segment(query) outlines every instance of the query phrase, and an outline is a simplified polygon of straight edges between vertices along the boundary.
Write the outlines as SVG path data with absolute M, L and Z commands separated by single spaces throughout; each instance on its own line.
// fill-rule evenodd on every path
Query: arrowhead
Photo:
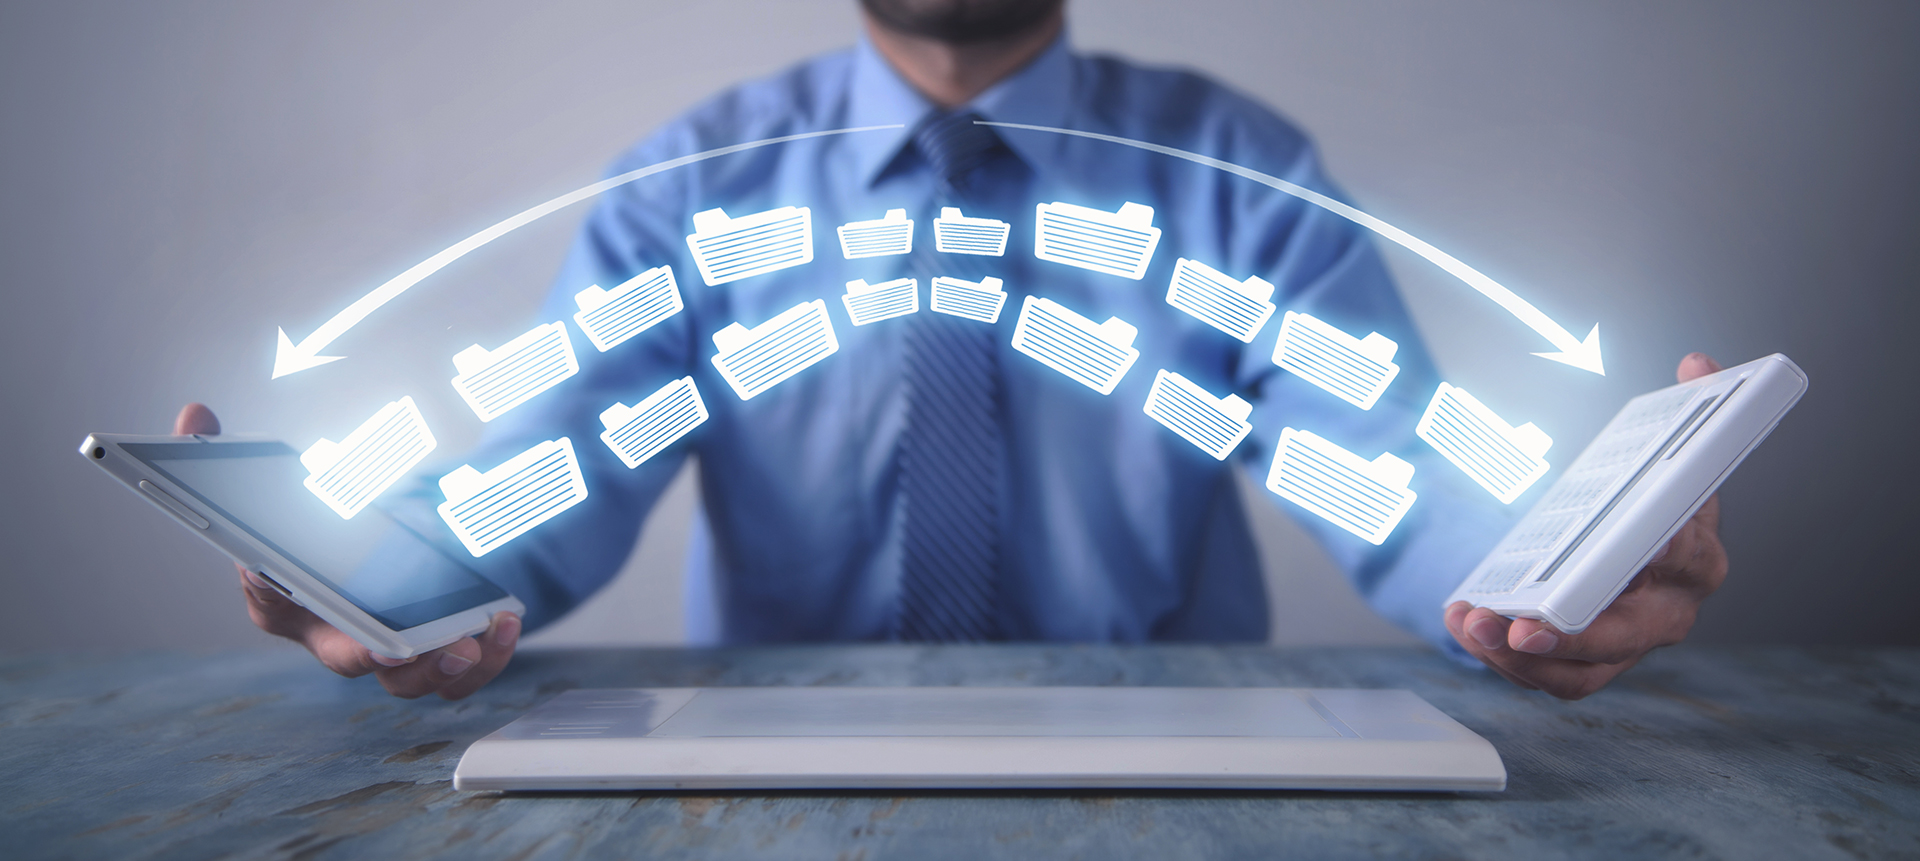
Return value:
M 1596 324 L 1582 343 L 1572 349 L 1550 353 L 1545 352 L 1532 354 L 1540 357 L 1565 364 L 1603 376 L 1605 375 L 1601 352 L 1598 340 L 1598 325 Z
M 339 356 L 318 356 L 298 345 L 294 344 L 282 328 L 278 332 L 278 342 L 272 375 L 275 379 L 344 358 Z

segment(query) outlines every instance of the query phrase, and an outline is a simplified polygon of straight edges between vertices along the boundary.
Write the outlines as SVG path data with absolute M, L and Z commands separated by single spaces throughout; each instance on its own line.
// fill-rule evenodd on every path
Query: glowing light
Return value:
M 1257 276 L 1250 276 L 1244 281 L 1236 280 L 1205 264 L 1179 257 L 1166 299 L 1168 304 L 1245 343 L 1250 343 L 1276 310 L 1271 300 L 1275 286 Z
M 1104 395 L 1109 395 L 1141 354 L 1132 347 L 1137 329 L 1114 316 L 1099 324 L 1051 300 L 1030 295 L 1025 298 L 1012 343 L 1013 348 Z
M 684 302 L 670 266 L 659 266 L 641 273 L 608 292 L 595 284 L 576 294 L 575 300 L 579 310 L 573 319 L 597 350 L 604 352 L 683 310 Z
M 1247 421 L 1252 409 L 1250 404 L 1234 393 L 1218 399 L 1180 374 L 1161 369 L 1157 372 L 1155 381 L 1143 410 L 1146 414 L 1218 460 L 1224 460 L 1250 432 L 1253 427 Z
M 632 407 L 617 402 L 602 412 L 599 417 L 606 430 L 599 437 L 629 468 L 635 468 L 707 420 L 709 413 L 691 376 L 669 383 Z
M 1442 382 L 1416 428 L 1416 434 L 1503 503 L 1511 503 L 1550 469 L 1543 456 L 1553 443 L 1550 437 L 1530 422 L 1514 428 L 1464 390 Z
M 1002 280 L 996 277 L 986 277 L 977 283 L 947 276 L 933 277 L 930 289 L 930 307 L 934 312 L 956 316 L 991 324 L 996 323 L 1007 299 Z
M 710 287 L 809 263 L 813 258 L 810 208 L 788 206 L 731 219 L 722 209 L 705 210 L 694 215 L 695 233 L 685 238 L 704 281 Z
M 1035 256 L 1040 259 L 1135 280 L 1143 278 L 1161 234 L 1161 229 L 1151 226 L 1154 210 L 1149 206 L 1128 201 L 1115 213 L 1057 201 L 1037 205 Z
M 1299 376 L 1318 387 L 1364 410 L 1370 410 L 1401 369 L 1390 361 L 1397 351 L 1397 343 L 1375 332 L 1358 339 L 1310 315 L 1286 312 L 1273 357 L 1274 364 Z
M 908 254 L 912 249 L 914 221 L 907 218 L 905 209 L 891 209 L 886 211 L 882 219 L 850 222 L 840 226 L 837 231 L 845 260 Z
M 1383 453 L 1370 462 L 1313 433 L 1288 427 L 1282 430 L 1266 486 L 1271 491 L 1295 503 L 1319 517 L 1375 545 L 1382 544 L 1414 504 L 1417 495 L 1407 488 L 1415 467 L 1390 453 Z
M 483 422 L 489 422 L 577 373 L 579 366 L 564 323 L 556 322 L 539 325 L 491 352 L 476 343 L 452 357 L 458 373 L 451 381 L 454 388 Z
M 428 455 L 438 445 L 411 396 L 387 404 L 338 443 L 322 437 L 301 454 L 301 464 L 310 472 L 303 485 L 344 519 L 351 519 Z
M 982 125 L 1067 135 L 1110 142 L 1171 156 L 1221 170 L 1268 186 L 1344 217 L 1410 250 L 1447 271 L 1493 301 L 1550 342 L 1558 351 L 1533 354 L 1604 376 L 1597 324 L 1582 341 L 1503 285 L 1431 245 L 1363 211 L 1309 189 L 1251 169 L 1195 153 L 1141 141 L 1090 132 L 1015 123 L 975 121 Z
M 816 299 L 793 307 L 750 330 L 735 321 L 712 336 L 719 352 L 710 361 L 742 400 L 749 400 L 837 351 L 838 344 L 823 300 Z
M 576 453 L 569 438 L 541 442 L 483 474 L 466 464 L 440 479 L 439 486 L 447 500 L 437 507 L 437 512 L 473 556 L 483 556 L 584 500 L 588 494 Z
M 468 237 L 412 267 L 362 297 L 296 344 L 280 328 L 272 377 L 277 378 L 339 360 L 342 356 L 320 356 L 320 352 L 374 311 L 445 266 L 501 236 L 563 208 L 621 186 L 664 171 L 747 150 L 813 138 L 904 128 L 899 124 L 829 130 L 776 137 L 713 149 L 657 163 L 603 180 L 534 206 Z
M 1003 256 L 1011 229 L 1009 222 L 994 219 L 966 217 L 959 208 L 945 207 L 934 223 L 936 250 L 940 252 L 985 256 Z
M 902 278 L 871 285 L 863 280 L 847 281 L 846 292 L 841 298 L 853 325 L 862 326 L 883 320 L 916 313 L 919 309 L 917 279 Z

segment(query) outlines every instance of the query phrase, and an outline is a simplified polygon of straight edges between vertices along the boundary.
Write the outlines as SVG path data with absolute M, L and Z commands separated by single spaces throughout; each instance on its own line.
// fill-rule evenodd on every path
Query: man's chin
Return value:
M 890 29 L 947 43 L 960 44 L 1000 40 L 1028 32 L 1049 19 L 1063 6 L 1065 0 L 860 0 L 862 7 L 880 24 Z

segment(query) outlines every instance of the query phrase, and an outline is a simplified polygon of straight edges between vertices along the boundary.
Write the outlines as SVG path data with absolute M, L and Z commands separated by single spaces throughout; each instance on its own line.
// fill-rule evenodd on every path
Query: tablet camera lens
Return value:
M 92 450 L 92 456 L 96 459 L 103 459 L 105 452 L 103 447 L 97 447 Z

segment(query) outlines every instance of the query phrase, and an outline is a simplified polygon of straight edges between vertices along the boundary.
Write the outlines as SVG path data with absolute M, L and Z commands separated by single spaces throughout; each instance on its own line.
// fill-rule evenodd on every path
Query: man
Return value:
M 1518 684 L 1570 698 L 1590 694 L 1654 647 L 1678 641 L 1725 571 L 1712 502 L 1587 633 L 1565 637 L 1538 623 L 1438 603 L 1509 526 L 1508 517 L 1410 432 L 1438 379 L 1365 231 L 1321 209 L 1210 169 L 1101 141 L 979 124 L 975 120 L 1089 131 L 1201 152 L 1337 195 L 1303 135 L 1261 107 L 1202 78 L 1068 53 L 1061 0 L 863 0 L 867 37 L 855 48 L 722 94 L 639 145 L 614 172 L 744 141 L 847 128 L 899 125 L 897 129 L 810 138 L 691 165 L 608 193 L 590 218 L 541 319 L 570 318 L 576 290 L 616 284 L 663 263 L 678 273 L 686 309 L 628 343 L 583 357 L 579 375 L 497 421 L 471 463 L 490 467 L 542 439 L 597 437 L 599 411 L 693 376 L 712 414 L 687 440 L 630 470 L 599 445 L 578 444 L 591 498 L 476 563 L 528 604 L 528 624 L 545 624 L 590 595 L 618 570 L 653 502 L 689 454 L 698 453 L 705 509 L 690 555 L 689 628 L 696 643 L 841 640 L 1263 640 L 1268 635 L 1263 581 L 1229 468 L 1140 414 L 1157 367 L 1251 402 L 1253 431 L 1231 460 L 1260 479 L 1282 427 L 1306 428 L 1366 457 L 1389 449 L 1416 465 L 1420 503 L 1378 548 L 1313 517 L 1301 517 L 1380 613 L 1458 654 L 1476 657 Z M 1370 410 L 1355 409 L 1272 364 L 1277 322 L 1245 344 L 1169 307 L 1163 298 L 1175 255 L 1276 284 L 1275 302 L 1353 332 L 1379 331 L 1399 344 L 1400 377 Z M 711 365 L 713 333 L 733 322 L 750 327 L 815 298 L 836 306 L 843 283 L 940 276 L 1003 279 L 1007 310 L 992 324 L 927 311 L 860 327 L 836 315 L 839 352 L 750 400 L 735 397 Z M 722 207 L 735 214 L 808 205 L 817 231 L 905 208 L 917 224 L 913 253 L 857 261 L 820 253 L 812 264 L 711 287 L 696 283 L 686 241 L 693 212 Z M 1067 201 L 1112 211 L 1129 202 L 1153 206 L 1162 250 L 1142 281 L 1036 260 L 1018 238 L 1003 258 L 944 254 L 930 247 L 930 222 L 943 207 L 1027 226 L 1036 203 Z M 502 613 L 484 635 L 393 666 L 243 573 L 250 614 L 262 629 L 303 642 L 326 666 L 348 676 L 373 672 L 394 695 L 463 697 L 487 682 L 509 661 L 522 621 Z M 1115 316 L 1137 328 L 1138 366 L 1103 396 L 1010 347 L 1017 309 L 1028 295 L 1051 299 L 1095 321 Z M 210 413 L 195 404 L 181 413 L 179 432 L 218 431 Z M 1716 369 L 1698 354 L 1681 363 L 1682 380 Z

